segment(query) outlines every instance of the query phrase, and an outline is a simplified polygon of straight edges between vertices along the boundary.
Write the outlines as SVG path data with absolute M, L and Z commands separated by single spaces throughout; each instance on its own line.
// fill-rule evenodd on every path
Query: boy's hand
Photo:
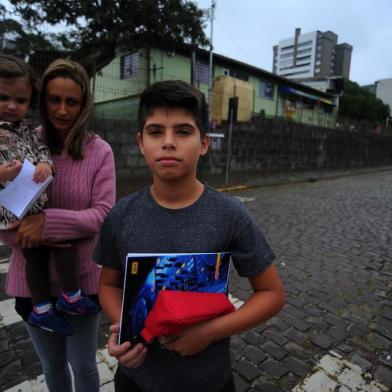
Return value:
M 36 166 L 36 168 L 33 176 L 33 180 L 38 183 L 41 182 L 45 181 L 52 173 L 52 167 L 50 164 L 46 163 L 38 163 Z
M 143 362 L 146 356 L 147 352 L 147 348 L 139 342 L 135 347 L 131 348 L 131 342 L 125 342 L 120 345 L 118 345 L 119 324 L 117 323 L 110 327 L 111 334 L 108 341 L 108 349 L 109 355 L 116 357 L 116 358 L 120 364 L 127 368 L 136 368 L 140 366 Z
M 12 181 L 19 173 L 23 165 L 21 161 L 16 160 L 15 160 L 8 162 L 4 162 L 4 163 L 0 165 L 0 181 L 4 182 L 7 181 Z
M 209 321 L 198 324 L 188 328 L 177 336 L 172 336 L 166 338 L 168 342 L 164 344 L 164 348 L 169 350 L 174 351 L 183 356 L 189 356 L 194 355 L 200 352 L 206 348 L 213 341 L 209 339 L 208 327 Z

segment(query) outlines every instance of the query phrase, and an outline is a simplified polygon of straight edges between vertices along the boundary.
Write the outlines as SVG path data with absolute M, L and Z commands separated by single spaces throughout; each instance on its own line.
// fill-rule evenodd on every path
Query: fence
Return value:
M 240 123 L 233 126 L 232 139 L 232 150 L 230 167 L 232 172 L 243 172 L 287 170 L 326 168 L 341 168 L 392 164 L 392 137 L 388 136 L 369 133 L 365 134 L 318 127 L 280 120 L 255 118 L 251 123 Z M 129 121 L 96 119 L 91 122 L 91 128 L 110 143 L 113 149 L 116 161 L 116 169 L 119 178 L 135 178 L 145 176 L 148 172 L 145 162 L 138 149 L 136 142 L 136 123 Z M 225 138 L 213 139 L 209 153 L 200 160 L 200 168 L 203 174 L 223 174 L 226 168 L 227 148 L 227 126 L 218 130 L 223 133 Z

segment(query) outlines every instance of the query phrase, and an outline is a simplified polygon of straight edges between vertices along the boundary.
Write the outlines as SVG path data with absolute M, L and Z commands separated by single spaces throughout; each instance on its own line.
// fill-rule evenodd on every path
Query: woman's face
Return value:
M 57 131 L 66 138 L 68 133 L 78 118 L 82 109 L 82 88 L 70 78 L 60 77 L 56 77 L 48 82 L 46 86 L 46 107 L 48 120 Z

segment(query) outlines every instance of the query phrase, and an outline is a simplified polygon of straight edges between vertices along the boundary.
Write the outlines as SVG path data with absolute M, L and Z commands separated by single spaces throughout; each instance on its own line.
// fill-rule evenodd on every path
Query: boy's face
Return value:
M 137 139 L 141 152 L 144 156 L 148 165 L 152 172 L 154 177 L 170 181 L 193 177 L 196 177 L 196 169 L 199 156 L 207 154 L 209 143 L 209 136 L 205 136 L 201 137 L 200 131 L 193 118 L 188 112 L 180 108 L 155 108 L 147 118 L 143 128 L 142 133 L 138 133 Z
M 28 112 L 31 98 L 32 89 L 26 77 L 19 77 L 8 80 L 4 78 L 0 78 L 0 120 L 16 123 L 25 118 Z

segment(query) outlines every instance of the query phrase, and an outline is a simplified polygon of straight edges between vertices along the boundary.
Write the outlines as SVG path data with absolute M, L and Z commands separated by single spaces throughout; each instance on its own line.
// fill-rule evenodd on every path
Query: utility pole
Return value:
M 1 32 L 0 30 L 0 52 L 2 52 L 5 46 L 5 33 L 3 29 Z M 5 6 L 0 5 L 0 12 L 2 12 L 2 16 L 3 26 L 5 22 L 5 18 L 6 10 Z
M 210 15 L 210 42 L 209 63 L 209 83 L 208 98 L 208 102 L 210 110 L 210 114 L 211 112 L 211 106 L 212 84 L 213 62 L 213 31 L 214 13 L 216 5 L 216 0 L 212 0 L 211 2 Z M 210 116 L 210 121 L 211 119 L 211 114 Z

